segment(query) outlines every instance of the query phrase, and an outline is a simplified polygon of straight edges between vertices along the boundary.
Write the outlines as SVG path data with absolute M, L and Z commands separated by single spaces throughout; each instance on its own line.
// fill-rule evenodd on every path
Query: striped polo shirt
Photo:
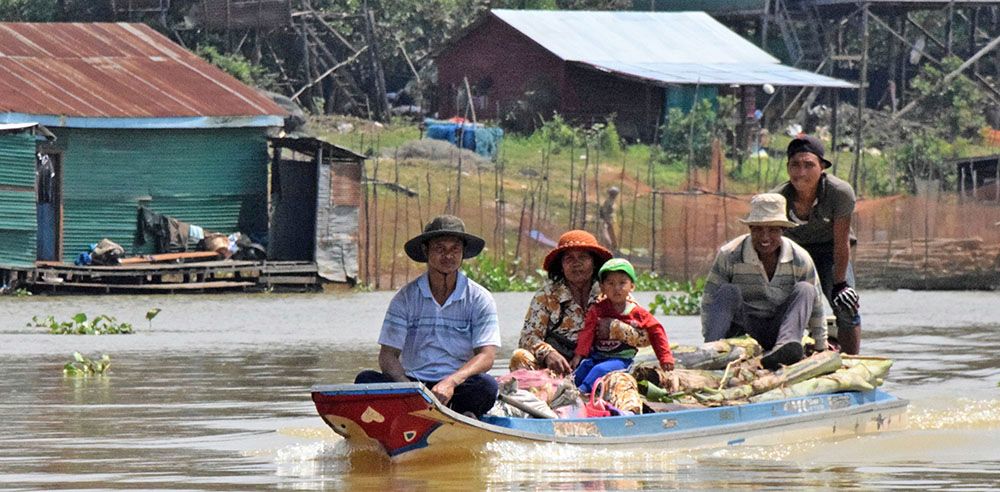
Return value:
M 823 296 L 814 264 L 808 253 L 801 246 L 783 236 L 778 262 L 773 277 L 768 281 L 765 269 L 754 248 L 749 234 L 745 234 L 734 239 L 721 247 L 707 279 L 703 303 L 711 302 L 711 297 L 720 285 L 728 283 L 740 288 L 747 315 L 758 318 L 770 318 L 776 316 L 778 308 L 791 293 L 796 282 L 805 281 L 816 286 L 817 295 L 808 325 L 809 331 L 813 338 L 820 336 L 825 340 L 826 332 L 822 300 Z
M 380 344 L 401 350 L 401 362 L 407 376 L 424 381 L 436 382 L 455 372 L 474 356 L 474 349 L 489 345 L 500 347 L 500 337 L 495 300 L 488 290 L 459 272 L 455 289 L 443 305 L 438 305 L 431 292 L 426 272 L 401 288 L 392 299 L 386 313 L 379 339 Z

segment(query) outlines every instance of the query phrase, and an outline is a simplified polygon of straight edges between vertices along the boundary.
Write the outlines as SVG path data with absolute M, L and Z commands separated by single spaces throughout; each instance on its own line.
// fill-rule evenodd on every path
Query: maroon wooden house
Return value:
M 740 86 L 784 85 L 854 88 L 848 82 L 788 67 L 703 12 L 613 12 L 493 10 L 456 37 L 435 56 L 438 74 L 434 108 L 441 119 L 456 116 L 496 119 L 513 115 L 531 119 L 550 118 L 554 111 L 575 122 L 603 121 L 613 113 L 622 137 L 651 140 L 656 126 L 663 122 L 664 111 L 681 99 L 677 94 L 691 94 L 698 89 Z

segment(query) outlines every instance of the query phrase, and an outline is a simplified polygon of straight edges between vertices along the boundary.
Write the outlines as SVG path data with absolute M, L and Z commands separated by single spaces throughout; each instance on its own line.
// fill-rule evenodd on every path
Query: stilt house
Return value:
M 38 141 L 34 132 L 0 131 L 0 265 L 31 266 L 37 259 L 70 261 L 104 237 L 131 249 L 139 205 L 204 228 L 225 233 L 241 231 L 255 240 L 266 240 L 268 229 L 267 203 L 268 177 L 267 129 L 282 126 L 285 111 L 266 97 L 206 62 L 146 25 L 119 23 L 80 24 L 76 23 L 0 23 L 0 125 L 42 125 L 56 138 Z

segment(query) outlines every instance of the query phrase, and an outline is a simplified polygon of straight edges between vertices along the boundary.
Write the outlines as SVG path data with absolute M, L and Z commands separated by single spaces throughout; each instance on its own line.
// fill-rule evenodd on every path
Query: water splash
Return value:
M 945 408 L 915 408 L 911 407 L 908 416 L 908 427 L 913 430 L 963 429 L 1000 428 L 1000 400 L 974 400 L 962 398 L 955 401 L 956 405 Z
M 801 442 L 754 446 L 734 446 L 708 450 L 704 458 L 724 460 L 757 460 L 773 462 L 791 460 L 796 459 L 811 452 L 819 445 L 828 445 L 829 441 L 814 441 Z
M 545 466 L 564 464 L 583 467 L 593 466 L 606 470 L 626 472 L 635 469 L 641 469 L 649 463 L 675 462 L 688 456 L 686 450 L 656 449 L 648 449 L 649 443 L 619 448 L 599 448 L 568 444 L 542 443 L 493 442 L 488 444 L 483 448 L 482 456 L 496 466 L 514 465 L 518 467 L 522 467 L 535 464 Z
M 344 439 L 329 428 L 325 427 L 319 427 L 297 428 L 287 427 L 289 428 L 280 428 L 276 430 L 277 434 L 298 438 L 322 440 L 333 442 L 341 441 Z

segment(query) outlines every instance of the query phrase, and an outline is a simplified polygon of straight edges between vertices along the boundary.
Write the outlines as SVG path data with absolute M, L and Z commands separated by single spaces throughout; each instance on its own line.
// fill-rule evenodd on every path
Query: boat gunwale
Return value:
M 355 384 L 315 385 L 310 389 L 315 402 L 315 393 L 335 393 L 343 395 L 396 394 L 403 390 L 407 393 L 419 393 L 431 406 L 431 410 L 416 412 L 426 418 L 445 424 L 458 424 L 500 436 L 534 441 L 573 444 L 593 444 L 612 445 L 641 443 L 661 440 L 665 437 L 676 439 L 704 438 L 720 435 L 790 426 L 815 420 L 826 421 L 881 411 L 887 412 L 897 410 L 902 414 L 910 402 L 877 389 L 861 393 L 876 396 L 876 400 L 836 409 L 827 409 L 766 418 L 761 418 L 724 424 L 701 424 L 697 428 L 678 430 L 666 428 L 659 432 L 612 436 L 561 436 L 554 433 L 543 433 L 508 427 L 478 420 L 462 415 L 441 404 L 422 383 L 379 383 L 375 384 Z M 690 412 L 702 412 L 756 405 L 770 405 L 819 398 L 827 399 L 839 393 L 788 398 L 736 406 L 702 408 L 626 416 L 616 416 L 595 418 L 547 419 L 569 424 L 578 423 L 615 422 L 623 419 L 644 420 L 663 419 L 667 416 Z M 517 417 L 501 417 L 509 419 L 517 419 Z

